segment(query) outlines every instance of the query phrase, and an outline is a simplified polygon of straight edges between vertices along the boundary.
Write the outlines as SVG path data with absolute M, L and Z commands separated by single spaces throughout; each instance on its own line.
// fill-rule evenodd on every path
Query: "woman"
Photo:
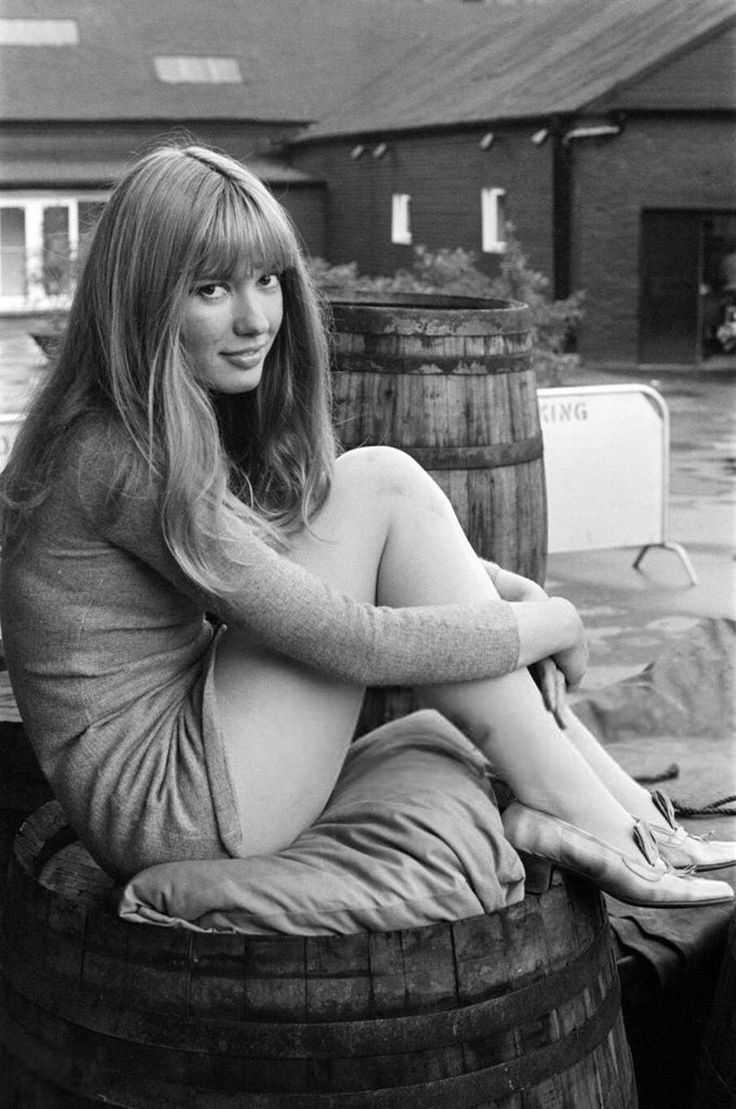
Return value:
M 618 896 L 644 904 L 710 903 L 732 897 L 728 884 L 677 872 L 660 859 L 647 824 L 677 864 L 716 866 L 736 858 L 733 845 L 706 844 L 688 835 L 615 765 L 563 706 L 557 673 L 574 684 L 584 673 L 587 649 L 574 607 L 527 580 L 476 559 L 441 491 L 409 457 L 389 448 L 359 449 L 337 458 L 329 419 L 327 347 L 318 309 L 289 219 L 265 187 L 239 164 L 208 149 L 164 147 L 139 160 L 113 192 L 94 235 L 53 375 L 30 411 L 4 476 L 3 550 L 0 611 L 11 681 L 33 746 L 69 821 L 102 865 L 121 878 L 156 862 L 278 851 L 315 820 L 332 790 L 348 747 L 365 685 L 396 683 L 421 687 L 425 701 L 453 719 L 483 751 L 519 799 L 505 813 L 506 835 L 520 851 L 574 868 Z M 541 661 L 547 693 L 546 706 L 526 668 Z M 565 716 L 563 733 L 550 708 Z

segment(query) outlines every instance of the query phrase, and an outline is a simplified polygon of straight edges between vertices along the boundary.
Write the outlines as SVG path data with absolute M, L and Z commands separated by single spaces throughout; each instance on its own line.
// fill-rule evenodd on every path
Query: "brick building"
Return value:
M 480 266 L 493 273 L 504 251 L 504 222 L 510 218 L 534 267 L 548 274 L 558 295 L 582 287 L 588 296 L 580 347 L 586 359 L 621 363 L 692 362 L 724 353 L 715 335 L 725 307 L 721 261 L 736 233 L 736 18 L 729 0 L 564 0 L 470 3 L 451 0 L 208 0 L 207 6 L 143 0 L 4 0 L 0 31 L 2 118 L 0 125 L 0 312 L 27 312 L 62 304 L 68 288 L 64 265 L 129 156 L 163 135 L 183 130 L 227 150 L 259 171 L 293 213 L 309 251 L 334 262 L 356 261 L 363 272 L 386 273 L 411 260 L 412 246 L 463 247 L 477 253 Z
M 477 253 L 482 267 L 492 273 L 503 251 L 503 219 L 511 219 L 534 266 L 549 274 L 560 297 L 579 287 L 588 295 L 580 348 L 587 360 L 617 363 L 691 363 L 724 353 L 715 333 L 725 311 L 721 261 L 736 233 L 736 19 L 731 3 L 711 0 L 695 5 L 685 0 L 588 0 L 504 10 L 506 19 L 484 26 L 457 32 L 451 43 L 434 41 L 408 55 L 390 82 L 382 74 L 356 90 L 352 98 L 291 145 L 292 165 L 327 180 L 326 252 L 333 261 L 355 260 L 367 272 L 388 272 L 410 260 L 413 245 L 462 246 Z

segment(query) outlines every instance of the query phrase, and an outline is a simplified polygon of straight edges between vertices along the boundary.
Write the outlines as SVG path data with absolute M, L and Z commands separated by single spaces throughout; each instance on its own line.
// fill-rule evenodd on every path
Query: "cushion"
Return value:
M 462 733 L 435 711 L 425 709 L 371 731 L 352 744 L 335 788 L 321 816 L 288 847 L 275 854 L 220 860 L 181 861 L 153 866 L 136 875 L 123 889 L 119 912 L 127 920 L 198 930 L 262 934 L 324 935 L 409 928 L 494 912 L 524 898 L 523 869 L 514 849 L 505 840 L 485 758 Z

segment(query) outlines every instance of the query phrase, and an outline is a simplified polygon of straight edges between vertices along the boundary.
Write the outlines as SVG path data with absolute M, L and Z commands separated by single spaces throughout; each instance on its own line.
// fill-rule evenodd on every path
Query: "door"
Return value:
M 702 262 L 702 217 L 700 213 L 690 212 L 647 210 L 642 213 L 640 250 L 639 361 L 643 363 L 696 363 L 700 357 L 699 298 Z

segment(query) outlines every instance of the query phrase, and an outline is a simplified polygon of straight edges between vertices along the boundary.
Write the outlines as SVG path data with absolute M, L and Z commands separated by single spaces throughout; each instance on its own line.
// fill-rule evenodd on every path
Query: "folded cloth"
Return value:
M 733 911 L 733 903 L 670 908 L 649 908 L 626 905 L 606 895 L 605 902 L 620 957 L 633 957 L 639 970 L 638 978 L 643 981 L 641 970 L 646 967 L 648 981 L 657 982 L 660 989 L 665 989 L 675 983 L 686 973 L 698 973 L 698 968 L 714 960 L 719 960 Z M 723 878 L 728 881 L 728 872 L 724 872 Z
M 523 869 L 518 856 L 505 838 L 489 777 L 489 763 L 464 735 L 437 712 L 422 710 L 373 730 L 352 745 L 335 788 L 321 816 L 288 847 L 275 854 L 220 860 L 181 861 L 153 866 L 136 875 L 123 889 L 119 904 L 120 915 L 128 920 L 203 931 L 313 935 L 396 930 L 491 913 L 524 899 Z

